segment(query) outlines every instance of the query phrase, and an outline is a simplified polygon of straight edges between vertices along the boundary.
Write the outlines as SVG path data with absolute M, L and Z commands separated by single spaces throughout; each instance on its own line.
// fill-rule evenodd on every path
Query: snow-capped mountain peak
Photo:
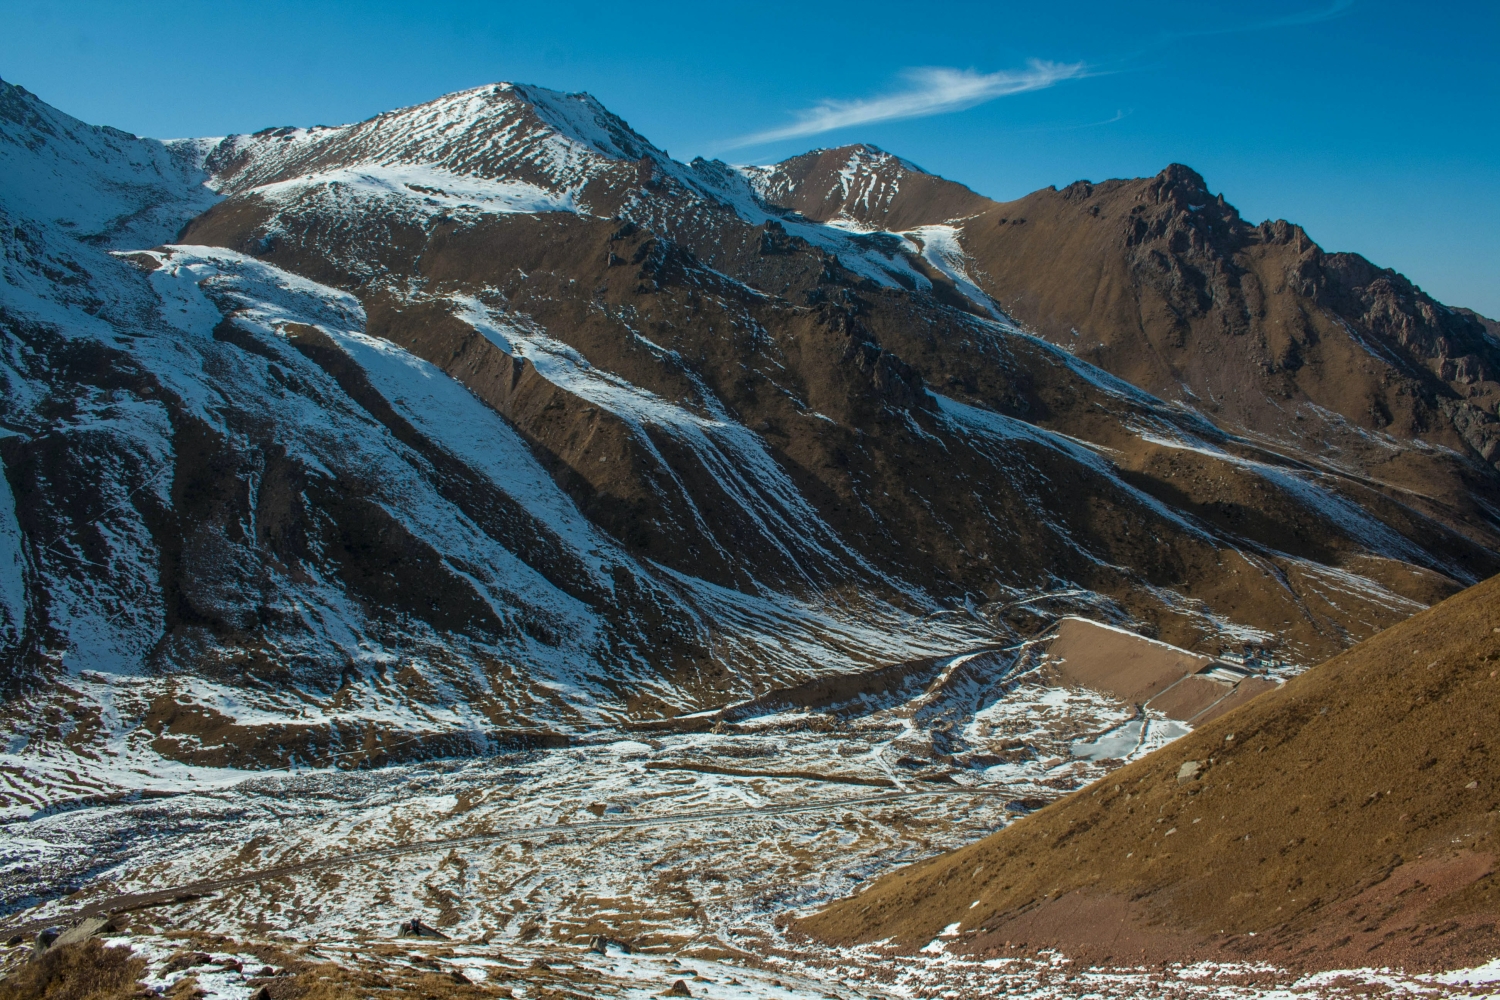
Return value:
M 814 150 L 775 164 L 739 168 L 761 199 L 767 203 L 796 211 L 810 219 L 866 229 L 903 230 L 975 212 L 987 201 L 961 185 L 931 174 L 911 162 L 867 143 L 847 146 Z
M 207 160 L 218 188 L 226 194 L 237 194 L 302 177 L 327 176 L 336 172 L 420 167 L 455 177 L 526 183 L 554 194 L 579 189 L 614 164 L 646 158 L 663 162 L 668 158 L 588 94 L 568 94 L 534 86 L 497 83 L 451 94 L 423 104 L 383 113 L 362 122 L 334 127 L 270 129 L 226 139 Z

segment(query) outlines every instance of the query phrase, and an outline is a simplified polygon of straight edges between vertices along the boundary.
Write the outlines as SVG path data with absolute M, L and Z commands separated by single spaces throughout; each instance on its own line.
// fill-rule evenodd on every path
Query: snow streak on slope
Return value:
M 1121 491 L 1129 494 L 1145 507 L 1189 533 L 1211 543 L 1214 539 L 1205 529 L 1159 501 L 1121 480 L 1115 468 L 1084 442 L 990 411 L 970 406 L 929 390 L 929 394 L 937 403 L 946 422 L 954 429 L 973 438 L 994 443 L 1016 440 L 1027 441 L 1061 453 L 1078 462 L 1088 466 L 1115 483 Z M 1063 535 L 1068 534 L 1059 526 L 1054 526 Z
M 578 554 L 589 569 L 594 584 L 606 590 L 613 590 L 613 570 L 631 562 L 615 543 L 592 525 L 541 467 L 528 447 L 507 422 L 440 370 L 386 341 L 352 330 L 326 330 L 367 374 L 380 393 L 413 425 L 471 468 L 478 470 Z
M 528 360 L 549 381 L 621 418 L 633 431 L 637 440 L 673 478 L 691 508 L 699 530 L 710 539 L 716 532 L 703 518 L 687 489 L 653 442 L 647 428 L 664 432 L 688 448 L 726 495 L 734 500 L 760 531 L 763 538 L 798 568 L 809 584 L 826 576 L 819 567 L 849 563 L 874 576 L 874 571 L 840 540 L 770 455 L 762 438 L 733 419 L 702 383 L 698 383 L 699 401 L 707 413 L 701 416 L 589 364 L 578 352 L 529 323 L 507 322 L 472 296 L 455 297 L 458 315 L 507 353 Z
M 566 93 L 530 85 L 500 84 L 514 90 L 521 98 L 530 102 L 537 116 L 561 134 L 576 142 L 585 144 L 602 154 L 619 159 L 638 160 L 644 158 L 667 159 L 666 154 L 634 131 L 624 122 L 587 93 Z
M 1337 478 L 1308 470 L 1251 459 L 1231 452 L 1217 442 L 1232 440 L 1200 414 L 1172 407 L 1135 386 L 1046 341 L 1026 333 L 1002 315 L 991 322 L 978 317 L 971 322 L 980 329 L 1002 337 L 1022 337 L 1041 348 L 1045 355 L 1100 391 L 1123 402 L 1131 412 L 1121 423 L 1142 443 L 1196 452 L 1252 473 L 1342 531 L 1370 552 L 1420 565 L 1430 564 L 1432 558 L 1413 543 L 1339 491 Z M 1113 477 L 1112 466 L 1087 443 L 1043 430 L 1024 422 L 967 407 L 940 396 L 940 404 L 950 416 L 961 415 L 961 423 L 977 423 L 1006 436 L 1022 435 L 1064 449 L 1073 457 L 1093 464 Z M 1396 606 L 1407 606 L 1404 600 L 1384 588 L 1366 581 L 1361 588 Z M 1473 580 L 1462 566 L 1444 563 L 1436 568 L 1458 580 Z M 1158 507 L 1158 501 L 1140 494 L 1147 503 Z M 924 231 L 949 227 L 925 227 Z
M 93 456 L 105 515 L 92 521 L 93 540 L 81 530 L 72 537 L 59 539 L 39 554 L 42 571 L 48 575 L 48 619 L 65 641 L 61 663 L 74 673 L 86 669 L 125 673 L 137 672 L 160 635 L 164 622 L 159 575 L 160 550 L 136 500 L 136 494 L 162 482 L 173 461 L 170 422 L 164 407 L 151 401 L 88 399 L 73 420 L 53 424 L 50 434 L 75 440 L 68 445 Z
M 0 656 L 14 655 L 15 648 L 19 645 L 25 627 L 27 598 L 22 534 L 17 519 L 13 494 L 0 463 Z
M 1332 484 L 1333 477 L 1253 460 L 1232 454 L 1207 442 L 1178 433 L 1166 433 L 1166 427 L 1140 431 L 1143 442 L 1175 449 L 1198 452 L 1252 473 L 1275 487 L 1347 534 L 1371 552 L 1390 558 L 1421 564 L 1429 558 L 1418 547 L 1337 491 Z M 1461 566 L 1442 566 L 1444 571 L 1458 579 L 1467 579 L 1469 575 Z M 1330 483 L 1327 487 L 1319 483 L 1320 478 Z
M 926 226 L 901 234 L 915 239 L 919 243 L 921 256 L 931 265 L 950 279 L 964 296 L 997 321 L 1006 321 L 1005 317 L 986 294 L 974 283 L 967 272 L 968 258 L 959 242 L 957 228 L 951 225 L 943 224 Z
M 556 193 L 526 182 L 511 180 L 501 181 L 453 173 L 425 165 L 376 166 L 368 165 L 316 172 L 254 188 L 248 191 L 278 205 L 289 204 L 317 189 L 326 189 L 326 198 L 344 201 L 347 210 L 355 213 L 391 209 L 426 217 L 450 214 L 497 214 L 577 211 L 576 188 Z

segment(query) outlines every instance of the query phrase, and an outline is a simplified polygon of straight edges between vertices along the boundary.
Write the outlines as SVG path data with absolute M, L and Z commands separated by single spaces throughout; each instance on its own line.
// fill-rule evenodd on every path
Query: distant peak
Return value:
M 839 147 L 827 148 L 819 151 L 856 156 L 862 156 L 879 159 L 891 156 L 891 154 L 877 146 L 866 143 L 857 143 Z
M 483 129 L 495 125 L 505 129 L 504 123 L 517 108 L 525 109 L 542 125 L 565 140 L 611 158 L 637 160 L 647 157 L 664 161 L 667 157 L 589 93 L 558 91 L 532 84 L 501 81 L 450 93 L 417 105 L 390 110 L 354 127 L 371 123 L 423 119 L 418 127 L 423 130 L 458 126 Z
M 852 169 L 877 170 L 893 166 L 908 172 L 924 174 L 930 173 L 913 162 L 868 143 L 858 143 L 835 147 L 819 147 L 791 157 L 762 169 L 806 169 L 818 166 L 827 168 L 835 164 Z
M 1209 194 L 1205 179 L 1200 174 L 1188 166 L 1178 163 L 1171 163 L 1154 178 L 1154 188 L 1159 194 L 1159 199 L 1171 192 L 1179 192 L 1184 195 L 1192 195 L 1201 194 L 1207 198 Z
M 870 163 L 884 165 L 892 162 L 907 170 L 920 173 L 928 173 L 923 168 L 908 160 L 869 143 L 860 143 L 824 151 L 843 156 L 851 162 Z
M 1158 180 L 1171 183 L 1184 183 L 1206 189 L 1206 183 L 1201 175 L 1192 168 L 1180 163 L 1171 163 L 1156 176 Z
M 531 106 L 539 118 L 565 138 L 584 144 L 607 156 L 636 160 L 649 158 L 665 162 L 667 156 L 594 97 L 586 92 L 563 92 L 528 84 L 495 84 L 496 91 L 507 90 Z

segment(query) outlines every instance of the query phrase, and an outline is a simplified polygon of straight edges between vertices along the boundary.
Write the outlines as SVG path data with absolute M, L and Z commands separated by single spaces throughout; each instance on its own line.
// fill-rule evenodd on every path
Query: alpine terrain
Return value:
M 1071 939 L 988 966 L 944 951 L 945 895 L 886 925 L 819 916 L 810 937 L 783 918 L 821 906 L 900 864 L 972 842 L 1123 765 L 1144 776 L 1250 715 L 1276 720 L 1334 669 L 1451 606 L 1492 613 L 1493 587 L 1453 595 L 1500 571 L 1500 341 L 1493 324 L 1351 254 L 1326 253 L 1289 222 L 1248 223 L 1192 169 L 1172 164 L 1154 178 L 1071 184 L 1000 204 L 868 145 L 814 151 L 773 166 L 675 161 L 587 95 L 496 83 L 348 125 L 161 142 L 77 121 L 18 86 L 0 82 L 0 647 L 3 912 L 38 961 L 6 982 L 39 996 L 81 962 L 123 989 L 282 1000 L 392 988 L 446 995 L 829 995 L 912 994 L 948 975 L 1021 975 L 1046 994 Z M 1334 945 L 1288 976 L 1359 963 Z M 1141 981 L 1123 972 L 1089 988 L 1131 994 Z M 1025 900 L 988 891 L 985 919 Z M 856 965 L 838 947 L 882 938 Z M 1186 976 L 1173 989 L 1211 992 L 1224 984 Z M 1371 675 L 1359 689 L 1390 698 L 1388 677 Z M 1064 815 L 1053 805 L 1000 838 Z

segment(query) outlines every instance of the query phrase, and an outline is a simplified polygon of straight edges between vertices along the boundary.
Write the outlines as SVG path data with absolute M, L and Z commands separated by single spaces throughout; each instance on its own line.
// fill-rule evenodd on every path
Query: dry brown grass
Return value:
M 1496 577 L 1374 637 L 1182 739 L 974 845 L 904 869 L 799 924 L 802 930 L 834 943 L 892 938 L 908 946 L 923 944 L 949 923 L 960 922 L 958 946 L 981 952 L 1050 945 L 1095 958 L 1244 956 L 1312 967 L 1383 964 L 1451 967 L 1500 955 L 1500 882 L 1494 867 L 1500 772 L 1500 577 Z M 1197 761 L 1197 776 L 1180 782 L 1179 771 Z
M 144 995 L 145 991 L 139 982 L 147 963 L 126 948 L 106 948 L 96 939 L 78 944 L 56 947 L 43 954 L 38 960 L 25 963 L 0 982 L 0 1000 L 120 1000 Z

